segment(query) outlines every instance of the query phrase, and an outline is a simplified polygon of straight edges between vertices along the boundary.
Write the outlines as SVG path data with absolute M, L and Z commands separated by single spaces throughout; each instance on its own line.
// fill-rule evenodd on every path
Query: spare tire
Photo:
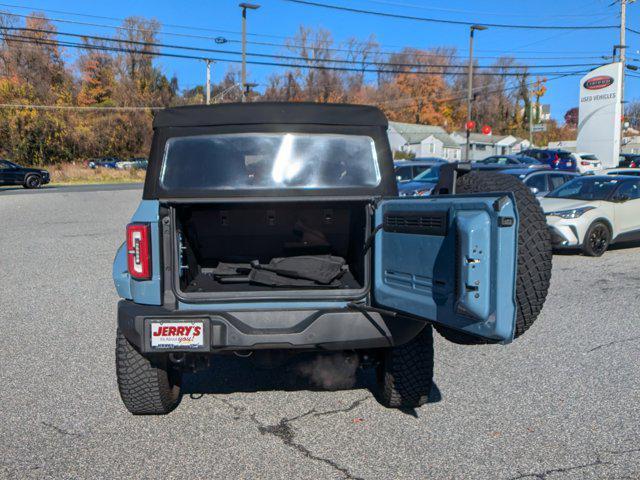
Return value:
M 515 198 L 519 220 L 518 243 L 518 256 L 516 286 L 516 320 L 514 337 L 519 337 L 535 322 L 543 306 L 549 289 L 552 265 L 552 251 L 550 235 L 544 214 L 535 196 L 521 181 L 510 175 L 491 172 L 473 171 L 460 177 L 456 184 L 456 193 L 467 194 L 494 192 L 512 192 Z M 437 331 L 444 337 L 452 342 L 465 345 L 495 343 L 497 342 L 471 335 L 439 325 L 434 325 Z

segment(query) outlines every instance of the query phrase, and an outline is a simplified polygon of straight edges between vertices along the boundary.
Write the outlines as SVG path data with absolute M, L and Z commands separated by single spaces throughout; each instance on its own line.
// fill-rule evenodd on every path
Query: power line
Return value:
M 3 29 L 24 32 L 34 32 L 88 39 L 117 43 L 122 43 L 146 47 L 152 47 L 176 49 L 212 53 L 236 55 L 241 55 L 241 52 L 181 45 L 142 41 L 72 33 L 53 30 L 22 27 L 5 27 Z M 468 68 L 468 65 L 446 64 L 431 64 L 384 62 L 360 60 L 332 59 L 325 59 L 317 60 L 304 57 L 287 55 L 256 53 L 247 52 L 247 55 L 256 57 L 308 62 L 317 62 L 356 65 L 381 65 L 386 67 L 415 68 Z M 473 68 L 518 69 L 559 68 L 570 68 L 599 66 L 601 63 L 582 63 L 580 64 L 525 65 L 477 66 Z
M 98 19 L 123 22 L 125 20 L 122 18 L 103 16 L 65 11 L 35 7 L 31 7 L 20 5 L 0 3 L 0 6 L 27 10 L 47 12 L 59 14 Z M 240 32 L 227 30 L 174 24 L 161 24 L 167 27 L 180 29 L 205 31 L 223 33 L 241 34 Z M 287 38 L 286 36 L 251 33 L 247 33 L 247 35 L 264 37 L 279 38 Z M 128 28 L 126 27 L 111 27 L 114 28 Z
M 47 20 L 57 23 L 62 23 L 120 30 L 134 31 L 186 38 L 215 41 L 218 37 L 161 31 L 157 32 L 153 30 L 130 26 L 109 25 L 55 18 L 47 18 Z M 247 40 L 248 44 L 286 48 L 303 48 L 303 45 L 292 43 L 287 44 L 271 42 L 255 41 Z M 124 21 L 124 19 L 91 15 L 53 10 L 43 9 L 43 11 L 93 18 L 108 19 L 118 21 Z M 578 58 L 575 53 L 598 53 L 597 52 L 567 52 L 564 57 L 520 57 L 534 60 L 539 59 L 557 59 Z M 188 28 L 192 30 L 200 30 L 239 34 L 239 32 L 225 30 L 207 29 L 199 27 L 190 27 L 179 25 L 173 25 L 174 28 Z M 323 47 L 317 50 L 324 51 L 351 52 L 353 50 L 333 47 Z M 429 57 L 438 56 L 441 54 L 428 52 L 414 52 L 415 57 Z M 504 52 L 504 55 L 490 56 L 476 56 L 476 58 L 501 58 L 510 53 L 498 50 L 484 50 L 488 52 Z M 403 51 L 379 51 L 375 54 L 386 55 L 397 55 Z M 0 12 L 5 14 L 22 18 L 31 18 L 31 15 L 23 15 L 10 12 Z M 290 37 L 259 34 L 251 34 L 255 36 L 274 37 L 290 40 Z M 241 43 L 241 40 L 224 38 L 225 43 Z M 528 53 L 538 54 L 549 53 L 557 55 L 557 51 L 527 52 Z M 385 45 L 389 47 L 418 49 L 413 47 Z M 8 6 L 18 8 L 29 8 L 6 4 L 0 3 L 0 6 Z M 605 55 L 585 56 L 582 58 L 601 58 Z M 163 26 L 171 26 L 171 24 L 159 24 Z M 454 57 L 463 57 L 459 54 Z M 378 46 L 386 46 L 378 44 Z
M 519 84 L 511 87 L 505 87 L 498 89 L 490 90 L 486 90 L 487 86 L 476 87 L 473 89 L 474 93 L 481 92 L 484 94 L 500 93 L 519 89 L 523 86 Z M 450 97 L 432 100 L 431 102 L 440 103 L 466 100 L 466 95 L 461 92 L 461 96 L 457 97 Z M 575 72 L 573 73 L 560 75 L 547 79 L 545 83 L 572 76 L 581 76 L 587 72 Z M 416 97 L 410 97 L 401 99 L 378 102 L 377 105 L 384 105 L 388 103 L 404 102 L 416 100 L 424 97 Z M 537 81 L 526 82 L 524 85 L 528 87 L 534 85 Z M 399 106 L 398 108 L 403 108 Z
M 401 19 L 434 23 L 461 25 L 470 26 L 478 24 L 493 28 L 522 29 L 547 30 L 555 30 L 559 28 L 578 30 L 599 30 L 616 29 L 620 27 L 613 25 L 601 25 L 595 26 L 585 25 L 581 26 L 559 25 L 533 25 L 511 24 L 504 24 L 466 21 L 447 19 L 441 19 L 389 13 L 328 4 L 306 0 L 282 0 L 287 2 L 323 8 L 350 12 L 355 13 Z
M 402 2 L 378 0 L 367 0 L 371 3 L 375 3 L 384 5 L 388 5 L 396 7 L 404 7 L 414 9 L 441 11 L 450 13 L 465 14 L 486 15 L 508 17 L 531 17 L 531 14 L 513 14 L 502 12 L 488 12 L 473 10 L 465 10 L 436 7 L 414 4 L 410 4 Z M 554 18 L 591 18 L 594 14 L 554 14 Z
M 146 106 L 133 106 L 129 107 L 107 106 L 80 106 L 58 105 L 28 104 L 16 104 L 0 103 L 0 108 L 28 109 L 51 110 L 63 110 L 86 111 L 139 111 L 160 110 L 166 107 Z
M 143 55 L 206 61 L 207 60 L 219 62 L 241 63 L 240 59 L 217 58 L 162 52 L 157 52 L 146 50 L 139 50 L 116 47 L 109 47 L 98 45 L 91 45 L 74 42 L 62 42 L 34 37 L 29 37 L 4 33 L 0 33 L 0 37 L 16 42 L 54 46 L 60 46 L 88 50 L 139 54 Z M 288 63 L 267 61 L 247 60 L 248 64 L 291 68 L 365 73 L 415 74 L 420 75 L 466 75 L 466 73 L 457 71 L 451 72 L 447 71 L 441 72 L 410 71 L 402 70 L 343 67 L 310 64 Z M 476 75 L 483 76 L 518 76 L 523 74 L 511 72 L 477 72 Z M 537 75 L 554 75 L 560 73 L 573 73 L 571 72 L 536 72 Z M 461 68 L 457 65 L 450 68 Z
M 105 112 L 112 111 L 150 111 L 161 110 L 169 107 L 157 106 L 82 106 L 60 105 L 30 104 L 20 104 L 0 103 L 0 108 L 28 109 L 51 110 L 95 111 L 101 111 Z M 465 97 L 462 96 L 457 98 L 454 97 L 437 99 L 432 101 L 439 103 L 464 99 Z M 483 92 L 488 94 L 517 89 L 521 87 L 520 85 L 499 90 L 497 90 Z M 222 96 L 231 90 L 240 86 L 239 84 L 235 84 L 218 94 L 215 98 Z M 395 101 L 412 101 L 423 97 L 408 97 L 410 98 L 398 99 Z M 551 81 L 570 76 L 575 74 L 569 74 L 547 79 Z M 374 105 L 382 105 L 389 102 L 378 102 Z M 525 85 L 530 86 L 534 82 L 530 82 Z

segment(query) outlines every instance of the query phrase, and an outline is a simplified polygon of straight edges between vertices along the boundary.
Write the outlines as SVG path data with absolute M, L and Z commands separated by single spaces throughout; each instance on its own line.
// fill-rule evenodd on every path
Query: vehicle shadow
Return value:
M 0 192 L 15 191 L 20 191 L 31 192 L 41 190 L 45 190 L 54 189 L 58 188 L 56 186 L 44 185 L 37 189 L 26 189 L 22 186 L 20 185 L 17 185 L 13 186 L 0 186 Z
M 636 248 L 640 247 L 640 241 L 630 241 L 626 242 L 622 242 L 611 245 L 608 248 L 609 251 L 622 250 L 632 248 Z M 577 248 L 568 248 L 564 249 L 554 249 L 553 252 L 554 255 L 565 256 L 582 255 L 582 251 Z
M 283 365 L 272 368 L 261 368 L 250 358 L 242 358 L 232 355 L 212 356 L 210 368 L 196 372 L 184 374 L 182 386 L 183 393 L 196 398 L 206 394 L 253 393 L 267 391 L 322 391 L 367 390 L 375 397 L 378 389 L 375 368 L 342 368 L 341 364 L 344 360 L 344 355 L 340 353 L 304 353 L 293 357 Z M 438 403 L 443 397 L 434 382 L 428 403 Z M 404 412 L 415 416 L 415 412 L 411 410 Z
M 631 241 L 627 242 L 623 242 L 612 245 L 609 248 L 609 250 L 618 250 L 630 248 L 636 248 L 640 247 L 640 241 Z

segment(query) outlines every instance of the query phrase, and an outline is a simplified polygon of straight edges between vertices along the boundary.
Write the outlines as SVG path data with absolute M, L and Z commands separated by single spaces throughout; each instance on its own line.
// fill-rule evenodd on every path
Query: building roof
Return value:
M 432 134 L 446 134 L 445 128 L 438 126 L 425 125 L 399 122 L 389 122 L 389 126 L 393 128 L 397 132 L 410 144 L 417 144 Z
M 498 137 L 491 135 L 485 135 L 481 133 L 476 133 L 472 132 L 470 135 L 470 143 L 490 144 L 494 144 L 505 137 Z M 464 144 L 466 140 L 466 132 L 454 132 L 456 136 L 462 139 Z

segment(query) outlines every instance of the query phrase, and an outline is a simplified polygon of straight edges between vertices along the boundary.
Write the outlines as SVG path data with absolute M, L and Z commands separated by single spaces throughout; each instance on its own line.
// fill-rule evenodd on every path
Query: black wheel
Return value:
M 513 192 L 519 219 L 518 244 L 518 259 L 516 285 L 516 314 L 515 337 L 522 335 L 536 320 L 541 310 L 547 295 L 550 283 L 552 263 L 552 251 L 550 235 L 544 214 L 534 194 L 521 181 L 509 175 L 487 172 L 471 172 L 461 176 L 456 185 L 456 193 L 509 192 Z M 445 338 L 455 343 L 467 345 L 493 343 L 491 341 L 456 331 L 437 324 L 436 329 Z
M 121 399 L 128 410 L 135 415 L 154 414 L 166 414 L 172 411 L 179 403 L 181 399 L 181 391 L 180 386 L 181 374 L 169 367 L 166 357 L 153 362 L 143 356 L 135 349 L 118 329 L 116 341 L 116 366 L 117 380 Z
M 379 399 L 384 406 L 395 408 L 413 408 L 421 406 L 427 402 L 433 381 L 433 366 L 434 356 L 432 327 L 427 325 L 418 336 L 406 344 L 386 350 L 381 363 L 378 368 L 378 378 L 380 389 Z
M 28 176 L 26 178 L 23 186 L 28 189 L 35 189 L 40 188 L 42 184 L 42 180 L 40 176 L 38 175 L 33 174 Z
M 596 257 L 602 256 L 608 249 L 611 239 L 611 232 L 607 225 L 602 222 L 596 221 L 588 229 L 583 242 L 582 252 L 586 255 Z

